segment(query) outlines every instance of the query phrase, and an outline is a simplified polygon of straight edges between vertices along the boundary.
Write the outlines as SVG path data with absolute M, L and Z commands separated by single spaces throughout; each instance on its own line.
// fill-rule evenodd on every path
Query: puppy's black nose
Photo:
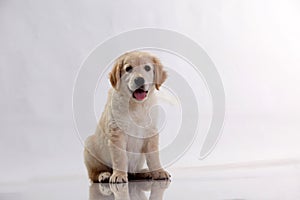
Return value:
M 142 87 L 140 86 L 144 85 L 145 81 L 144 78 L 140 77 L 138 77 L 134 79 L 135 84 L 139 87 Z

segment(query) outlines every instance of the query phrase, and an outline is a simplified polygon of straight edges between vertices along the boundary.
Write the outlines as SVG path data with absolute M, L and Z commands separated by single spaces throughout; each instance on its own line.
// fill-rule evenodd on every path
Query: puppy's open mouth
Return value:
M 136 89 L 133 93 L 133 98 L 134 98 L 139 101 L 140 101 L 144 100 L 147 96 L 148 91 L 143 90 L 145 89 L 140 88 L 138 89 Z

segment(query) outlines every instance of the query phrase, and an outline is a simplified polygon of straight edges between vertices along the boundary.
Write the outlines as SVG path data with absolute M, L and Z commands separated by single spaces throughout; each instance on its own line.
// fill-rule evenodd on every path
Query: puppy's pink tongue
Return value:
M 138 90 L 133 93 L 134 97 L 138 100 L 142 100 L 146 97 L 146 93 L 147 92 Z

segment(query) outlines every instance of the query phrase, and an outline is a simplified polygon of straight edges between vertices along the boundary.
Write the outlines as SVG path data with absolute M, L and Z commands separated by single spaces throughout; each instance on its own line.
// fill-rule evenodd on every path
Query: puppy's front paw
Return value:
M 109 182 L 112 183 L 124 183 L 128 182 L 128 179 L 127 174 L 128 173 L 124 172 L 116 171 L 118 172 L 113 172 L 113 173 L 110 177 Z
M 165 180 L 170 179 L 171 175 L 169 173 L 162 169 L 161 169 L 159 170 L 158 170 L 151 172 L 152 176 L 152 179 L 157 180 Z

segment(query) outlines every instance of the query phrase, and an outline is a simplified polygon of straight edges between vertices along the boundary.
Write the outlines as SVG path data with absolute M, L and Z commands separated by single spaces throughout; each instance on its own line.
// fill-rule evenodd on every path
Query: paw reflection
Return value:
M 90 186 L 89 195 L 89 200 L 147 200 L 146 194 L 144 193 L 149 192 L 150 192 L 150 198 L 148 199 L 155 200 L 162 200 L 164 192 L 168 187 L 170 183 L 170 181 L 166 180 L 164 181 L 156 181 L 134 182 L 124 183 L 118 184 L 98 183 L 94 183 Z

